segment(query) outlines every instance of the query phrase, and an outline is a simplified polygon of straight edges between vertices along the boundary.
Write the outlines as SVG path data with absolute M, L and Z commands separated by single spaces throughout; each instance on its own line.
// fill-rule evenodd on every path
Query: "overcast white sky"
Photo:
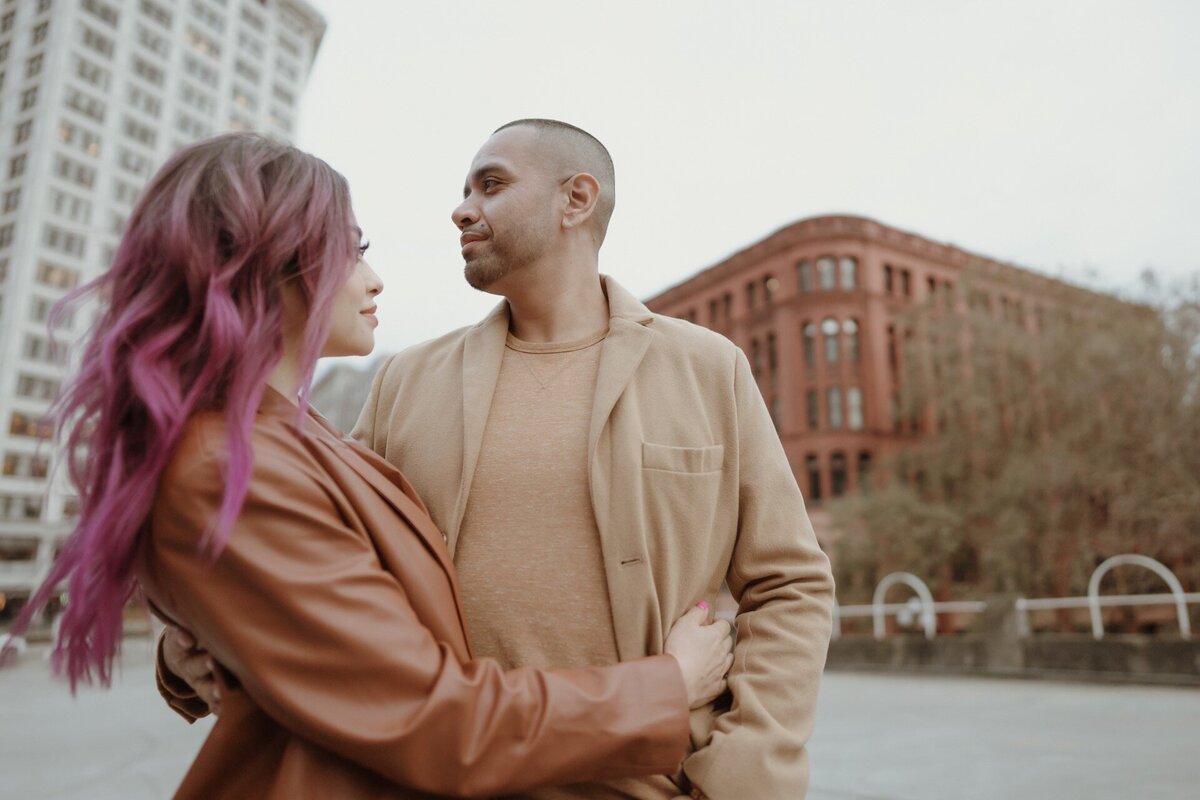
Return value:
M 456 231 L 449 220 L 471 157 L 494 128 L 517 117 L 560 118 L 589 130 L 608 146 L 617 165 L 618 205 L 600 264 L 635 293 L 647 297 L 799 218 L 831 212 L 851 212 L 1098 288 L 1130 288 L 1146 266 L 1178 278 L 1200 269 L 1200 2 L 1013 2 L 800 2 L 477 0 L 392 2 L 381 0 L 311 0 L 330 23 L 302 108 L 297 143 L 329 161 L 349 178 L 359 218 L 372 243 L 369 259 L 387 285 L 380 302 L 379 349 L 392 351 L 478 319 L 496 302 L 463 283 Z

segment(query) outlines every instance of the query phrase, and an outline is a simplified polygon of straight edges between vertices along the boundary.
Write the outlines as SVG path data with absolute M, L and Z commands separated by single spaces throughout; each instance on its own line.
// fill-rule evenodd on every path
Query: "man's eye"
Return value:
M 482 185 L 485 191 L 489 191 L 500 183 L 497 180 L 488 178 L 482 181 Z

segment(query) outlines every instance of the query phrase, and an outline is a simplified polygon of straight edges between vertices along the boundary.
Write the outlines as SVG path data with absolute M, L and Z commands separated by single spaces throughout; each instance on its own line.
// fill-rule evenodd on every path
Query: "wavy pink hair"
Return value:
M 177 151 L 152 179 L 135 206 L 109 272 L 59 303 L 51 325 L 84 295 L 98 296 L 103 310 L 85 342 L 80 371 L 69 382 L 52 411 L 69 474 L 81 500 L 79 522 L 44 583 L 33 596 L 12 630 L 20 633 L 62 580 L 67 579 L 69 596 L 53 658 L 55 671 L 66 671 L 73 691 L 80 680 L 108 685 L 121 636 L 123 609 L 135 590 L 137 557 L 160 478 L 190 417 L 201 410 L 224 409 L 230 436 L 225 496 L 201 547 L 214 559 L 222 550 L 245 498 L 253 464 L 250 430 L 269 375 L 283 354 L 283 284 L 296 285 L 310 311 L 299 354 L 303 378 L 298 424 L 303 419 L 314 366 L 328 334 L 331 302 L 353 267 L 359 242 L 345 179 L 324 162 L 295 148 L 252 134 L 228 134 L 209 139 Z

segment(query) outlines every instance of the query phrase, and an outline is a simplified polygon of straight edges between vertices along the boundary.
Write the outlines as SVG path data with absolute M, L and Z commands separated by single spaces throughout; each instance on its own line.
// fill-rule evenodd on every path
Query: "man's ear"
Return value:
M 588 173 L 579 173 L 564 182 L 566 204 L 564 209 L 563 226 L 569 228 L 582 226 L 588 222 L 592 217 L 600 196 L 600 187 L 596 178 Z

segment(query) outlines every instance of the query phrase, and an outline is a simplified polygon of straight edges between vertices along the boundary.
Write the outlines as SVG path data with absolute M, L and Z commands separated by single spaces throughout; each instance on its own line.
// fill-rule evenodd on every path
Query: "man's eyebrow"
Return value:
M 479 181 L 486 173 L 495 173 L 508 174 L 507 168 L 501 162 L 490 162 L 482 165 L 475 169 L 468 178 L 468 182 L 464 187 L 463 191 L 464 199 L 469 193 L 469 183 Z

